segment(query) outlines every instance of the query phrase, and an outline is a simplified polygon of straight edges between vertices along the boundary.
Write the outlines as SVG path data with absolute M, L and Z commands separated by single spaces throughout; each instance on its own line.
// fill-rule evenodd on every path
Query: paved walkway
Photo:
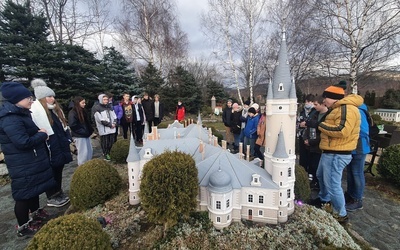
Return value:
M 351 224 L 350 229 L 354 231 L 374 247 L 381 250 L 389 250 L 400 249 L 400 202 L 394 201 L 378 192 L 367 187 L 365 191 L 364 205 L 364 209 L 349 214 Z M 15 231 L 16 221 L 13 210 L 14 202 L 11 196 L 10 184 L 0 188 L 0 195 L 1 199 L 0 206 L 0 249 L 5 250 L 24 249 L 27 245 L 30 239 L 22 239 L 17 237 Z M 76 159 L 66 166 L 64 172 L 64 177 L 63 188 L 68 193 L 69 189 L 69 185 L 72 175 L 76 168 Z M 60 215 L 64 213 L 68 206 L 59 209 L 55 208 L 46 207 L 46 210 L 53 214 Z M 101 150 L 97 139 L 93 141 L 95 158 L 101 156 Z M 45 204 L 46 200 L 45 195 L 41 195 L 41 204 Z

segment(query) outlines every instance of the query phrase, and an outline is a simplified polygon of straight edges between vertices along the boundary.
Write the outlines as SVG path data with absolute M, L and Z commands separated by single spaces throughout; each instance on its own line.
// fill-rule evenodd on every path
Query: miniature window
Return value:
M 227 221 L 231 220 L 230 219 L 230 215 L 227 215 Z
M 131 176 L 133 180 L 134 178 L 133 174 L 132 176 Z
M 279 83 L 278 90 L 279 91 L 284 91 L 283 83 Z
M 221 201 L 216 201 L 216 209 L 221 209 Z
M 282 186 L 282 182 L 280 182 L 280 186 Z
M 281 207 L 282 204 L 282 201 L 279 202 Z
M 291 196 L 291 190 L 289 188 L 287 191 L 287 198 L 290 198 Z
M 220 217 L 216 217 L 216 220 L 218 223 L 221 222 L 221 218 Z
M 252 204 L 253 200 L 253 195 L 249 194 L 251 195 L 248 195 L 248 202 L 251 202 Z
M 259 196 L 259 203 L 263 204 L 264 202 L 264 197 L 263 196 Z
M 281 170 L 280 175 L 281 176 L 283 176 L 283 172 Z
M 229 198 L 226 202 L 226 208 L 229 208 L 230 206 L 230 202 Z
M 291 177 L 292 175 L 292 169 L 290 166 L 288 169 L 288 177 Z
M 263 216 L 263 210 L 259 210 L 258 213 L 259 216 Z
M 133 196 L 133 199 L 136 200 L 136 196 Z
M 132 182 L 132 186 L 135 186 L 134 182 L 133 184 Z

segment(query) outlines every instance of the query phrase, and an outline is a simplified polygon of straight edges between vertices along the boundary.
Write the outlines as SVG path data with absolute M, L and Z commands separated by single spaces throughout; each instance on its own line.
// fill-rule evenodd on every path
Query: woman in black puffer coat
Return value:
M 29 219 L 29 212 L 36 213 L 39 209 L 39 195 L 55 186 L 49 159 L 49 153 L 45 142 L 48 138 L 46 129 L 39 129 L 32 120 L 29 110 L 32 104 L 33 100 L 31 92 L 20 83 L 10 82 L 4 82 L 1 87 L 2 94 L 5 100 L 0 110 L 0 143 L 3 151 L 11 182 L 12 195 L 15 201 L 14 211 L 19 225 L 17 231 L 18 236 L 32 236 L 36 231 L 30 226 Z

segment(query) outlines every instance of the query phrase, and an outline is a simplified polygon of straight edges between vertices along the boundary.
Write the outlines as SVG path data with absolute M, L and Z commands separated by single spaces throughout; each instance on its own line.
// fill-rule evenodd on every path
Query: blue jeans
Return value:
M 250 156 L 254 156 L 254 149 L 256 138 L 249 138 L 245 136 L 244 139 L 244 145 L 243 143 L 244 149 L 244 154 L 247 154 L 247 145 L 250 145 Z
M 353 199 L 358 200 L 362 200 L 364 190 L 365 186 L 364 165 L 365 165 L 366 154 L 353 154 L 352 159 L 350 163 L 347 167 L 347 192 Z
M 341 186 L 342 173 L 344 169 L 350 162 L 352 158 L 352 154 L 341 154 L 323 153 L 321 157 L 317 171 L 317 177 L 319 181 L 320 188 L 319 197 L 322 202 L 326 202 L 330 201 L 335 212 L 337 212 L 339 216 L 343 216 L 347 215 L 345 207 L 345 200 L 343 190 Z

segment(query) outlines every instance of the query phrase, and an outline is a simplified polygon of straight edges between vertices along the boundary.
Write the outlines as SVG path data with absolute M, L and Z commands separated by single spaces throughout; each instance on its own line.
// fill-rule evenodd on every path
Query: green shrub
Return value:
M 101 159 L 93 159 L 78 167 L 72 177 L 70 188 L 70 197 L 71 203 L 76 209 L 81 210 L 88 209 L 103 203 L 114 195 L 118 193 L 121 187 L 121 178 L 116 169 L 112 167 L 109 163 Z
M 377 169 L 379 174 L 384 178 L 391 181 L 395 184 L 399 186 L 400 186 L 400 166 L 399 162 L 400 156 L 400 144 L 395 144 L 397 145 L 392 145 L 386 148 L 385 149 L 382 154 L 379 158 Z
M 78 250 L 85 249 L 112 249 L 109 235 L 103 230 L 99 222 L 93 219 L 88 218 L 80 214 L 63 215 L 55 219 L 51 220 L 37 232 L 27 247 L 28 250 L 39 249 L 74 249 Z
M 311 193 L 310 185 L 309 184 L 308 174 L 305 169 L 301 166 L 296 164 L 295 169 L 295 179 L 296 177 L 294 191 L 296 200 L 300 200 L 305 202 L 309 201 Z
M 121 140 L 117 140 L 113 145 L 110 152 L 110 156 L 112 160 L 119 164 L 126 163 L 126 160 L 129 153 L 130 141 L 129 139 L 119 139 Z
M 198 192 L 198 173 L 197 168 L 193 159 L 190 155 L 177 151 L 167 151 L 155 157 L 145 164 L 141 181 L 140 192 L 141 204 L 146 212 L 150 221 L 157 223 L 163 223 L 165 230 L 177 223 L 178 219 L 183 217 L 187 218 L 191 212 L 195 210 L 197 203 L 196 199 Z

